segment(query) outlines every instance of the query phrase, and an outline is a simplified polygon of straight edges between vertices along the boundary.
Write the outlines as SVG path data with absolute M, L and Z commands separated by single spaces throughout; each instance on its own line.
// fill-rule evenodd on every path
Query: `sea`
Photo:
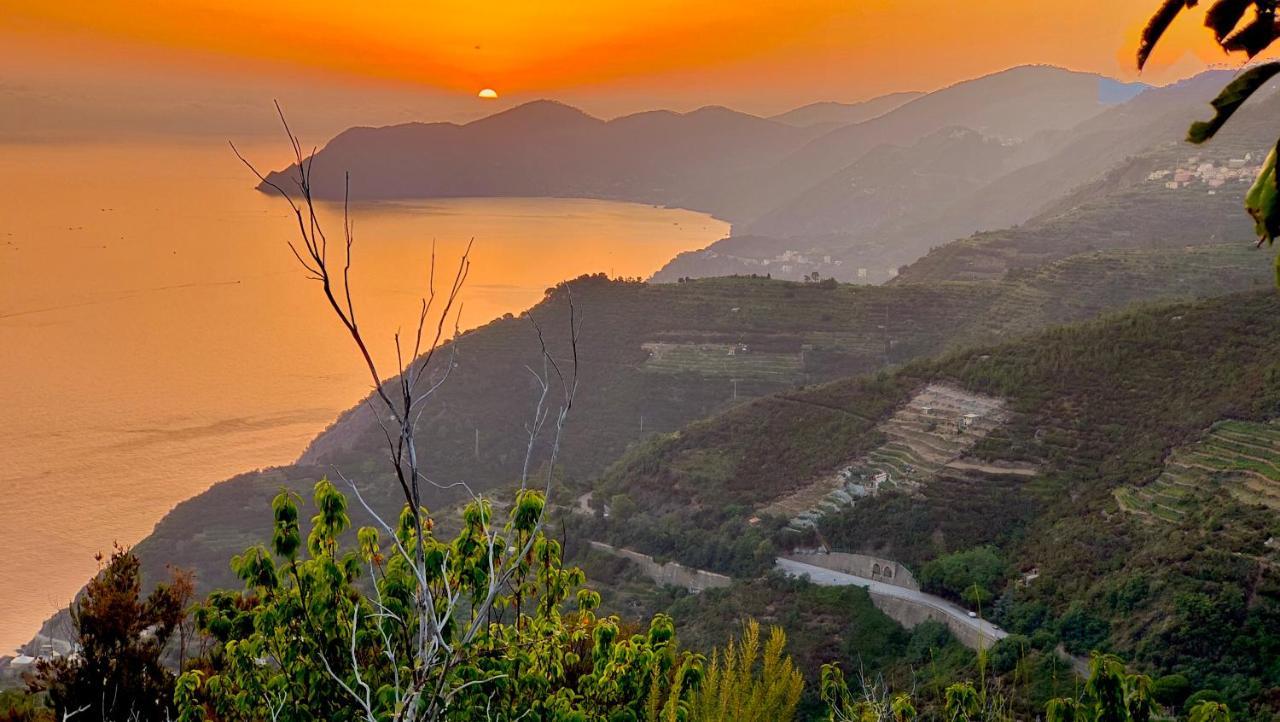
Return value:
M 42 621 L 67 604 L 97 569 L 95 554 L 138 542 L 172 506 L 237 473 L 292 462 L 314 436 L 370 390 L 368 377 L 352 345 L 287 246 L 298 231 L 286 204 L 254 189 L 255 180 L 224 142 L 194 140 L 92 144 L 61 142 L 0 145 L 0 546 L 0 656 L 30 639 Z M 435 252 L 438 283 L 449 280 L 465 246 L 472 242 L 471 271 L 462 296 L 462 330 L 535 305 L 550 285 L 586 273 L 645 278 L 679 252 L 703 247 L 728 234 L 728 224 L 699 213 L 634 204 L 581 199 L 503 198 L 355 204 L 349 209 L 354 233 L 352 280 L 357 311 L 379 359 L 390 363 L 394 331 L 412 328 Z M 288 148 L 264 144 L 240 149 L 264 169 L 284 167 Z M 330 237 L 342 236 L 342 208 L 329 203 L 320 212 Z

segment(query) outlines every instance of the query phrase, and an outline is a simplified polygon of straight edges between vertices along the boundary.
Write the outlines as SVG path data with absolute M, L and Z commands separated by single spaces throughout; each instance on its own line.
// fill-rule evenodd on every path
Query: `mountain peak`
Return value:
M 546 99 L 540 99 L 521 104 L 467 124 L 468 127 L 480 128 L 488 127 L 505 130 L 532 130 L 540 128 L 563 127 L 577 127 L 591 125 L 599 125 L 604 122 L 579 109 L 558 101 Z

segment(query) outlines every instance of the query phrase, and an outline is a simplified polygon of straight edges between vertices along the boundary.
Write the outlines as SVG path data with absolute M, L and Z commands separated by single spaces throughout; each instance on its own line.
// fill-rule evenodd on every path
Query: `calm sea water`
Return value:
M 318 285 L 305 279 L 285 245 L 291 230 L 286 207 L 252 189 L 251 177 L 223 145 L 179 146 L 0 146 L 0 536 L 0 654 L 27 640 L 43 619 L 65 604 L 97 568 L 92 555 L 116 542 L 134 544 L 175 504 L 238 472 L 293 461 L 312 437 L 369 389 L 360 362 L 323 305 Z M 374 204 L 355 207 L 355 285 L 361 317 L 387 359 L 394 328 L 411 328 L 433 241 L 448 274 L 465 242 L 475 238 L 472 272 L 464 297 L 463 329 L 532 306 L 554 282 L 588 272 L 645 277 L 681 250 L 704 246 L 727 233 L 727 225 L 698 214 L 620 203 L 551 199 L 466 199 L 404 204 Z M 278 148 L 248 150 L 267 167 L 282 166 Z M 331 209 L 331 231 L 340 232 L 338 209 Z

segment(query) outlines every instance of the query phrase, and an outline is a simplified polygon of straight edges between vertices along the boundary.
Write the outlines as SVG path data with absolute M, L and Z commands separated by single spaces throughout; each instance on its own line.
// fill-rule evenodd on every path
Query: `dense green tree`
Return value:
M 1230 710 L 1224 703 L 1206 700 L 1193 707 L 1190 713 L 1188 722 L 1230 722 L 1231 719 Z
M 1065 648 L 1073 654 L 1086 654 L 1104 644 L 1109 635 L 1110 627 L 1106 621 L 1093 613 L 1079 602 L 1073 602 L 1058 621 L 1058 634 Z
M 1013 634 L 996 642 L 987 653 L 988 661 L 992 672 L 997 675 L 1004 675 L 1014 670 L 1020 660 L 1026 656 L 1031 648 L 1031 641 L 1023 635 Z
M 906 660 L 913 664 L 919 665 L 928 662 L 932 653 L 943 648 L 953 639 L 951 632 L 944 623 L 933 619 L 928 619 L 912 629 L 906 648 Z
M 1207 702 L 1221 703 L 1224 702 L 1223 696 L 1219 691 L 1210 689 L 1202 689 L 1189 696 L 1184 702 L 1183 707 L 1184 711 L 1189 715 L 1193 709 Z
M 983 546 L 941 556 L 927 563 L 921 571 L 920 580 L 926 589 L 963 601 L 974 606 L 990 604 L 1009 576 L 1009 566 L 998 550 L 991 546 Z
M 1172 674 L 1157 678 L 1153 684 L 1152 694 L 1156 701 L 1165 706 L 1178 708 L 1183 704 L 1191 692 L 1191 683 L 1184 674 Z

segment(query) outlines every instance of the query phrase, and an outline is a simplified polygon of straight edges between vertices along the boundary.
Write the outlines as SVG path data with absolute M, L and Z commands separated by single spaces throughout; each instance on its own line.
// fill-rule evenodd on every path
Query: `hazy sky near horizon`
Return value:
M 80 122 L 103 128 L 127 127 L 152 108 L 159 123 L 175 123 L 193 134 L 211 127 L 270 129 L 270 98 L 299 104 L 319 131 L 354 122 L 380 123 L 413 118 L 462 120 L 535 98 L 555 97 L 606 117 L 659 106 L 682 110 L 717 103 L 756 113 L 770 113 L 815 100 L 854 101 L 897 90 L 928 90 L 1016 65 L 1041 62 L 1133 80 L 1136 38 L 1157 0 L 1077 0 L 1067 3 L 990 0 L 944 3 L 933 0 L 749 0 L 732 4 L 711 0 L 546 0 L 436 1 L 254 0 L 105 0 L 89 3 L 36 0 L 6 0 L 0 19 L 0 87 L 0 134 Z M 1141 79 L 1155 83 L 1168 82 L 1228 60 L 1201 29 L 1201 8 L 1177 23 Z M 483 87 L 494 87 L 503 98 L 485 102 L 474 96 Z

